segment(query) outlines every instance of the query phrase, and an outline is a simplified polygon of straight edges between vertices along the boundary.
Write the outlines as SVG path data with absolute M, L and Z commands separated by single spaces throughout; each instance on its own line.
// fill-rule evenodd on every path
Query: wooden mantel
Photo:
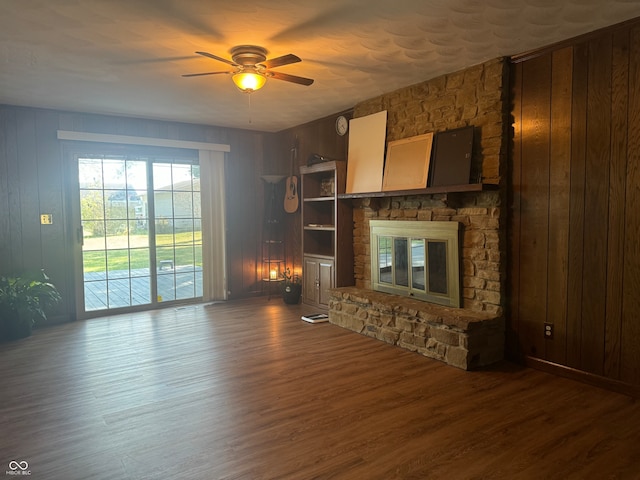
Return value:
M 488 190 L 497 190 L 500 186 L 493 184 L 473 183 L 475 184 L 453 185 L 430 187 L 419 189 L 392 191 L 347 193 L 336 195 L 340 199 L 375 198 L 414 195 L 422 195 L 448 193 L 477 192 Z

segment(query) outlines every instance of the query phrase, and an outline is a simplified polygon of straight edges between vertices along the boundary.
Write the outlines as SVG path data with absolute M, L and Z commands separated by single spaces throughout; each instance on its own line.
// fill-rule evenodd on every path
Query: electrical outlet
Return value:
M 552 323 L 549 323 L 545 322 L 544 325 L 544 335 L 545 339 L 553 339 L 554 333 L 554 327 Z

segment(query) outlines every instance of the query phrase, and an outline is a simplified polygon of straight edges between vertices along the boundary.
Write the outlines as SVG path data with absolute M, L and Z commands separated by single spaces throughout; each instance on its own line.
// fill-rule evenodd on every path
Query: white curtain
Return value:
M 224 168 L 224 152 L 208 150 L 199 150 L 201 198 L 203 257 L 203 301 L 227 300 L 227 280 L 225 235 L 226 231 L 225 211 Z

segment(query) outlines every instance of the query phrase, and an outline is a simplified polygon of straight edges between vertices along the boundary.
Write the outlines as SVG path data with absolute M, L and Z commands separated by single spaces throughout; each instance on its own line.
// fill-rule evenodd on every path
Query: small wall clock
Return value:
M 337 117 L 335 125 L 336 131 L 338 135 L 343 136 L 347 133 L 349 124 L 347 118 L 343 115 Z

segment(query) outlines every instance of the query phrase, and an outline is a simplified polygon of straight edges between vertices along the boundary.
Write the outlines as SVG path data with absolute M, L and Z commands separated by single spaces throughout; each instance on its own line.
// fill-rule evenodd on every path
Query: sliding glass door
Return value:
M 164 163 L 153 163 L 153 184 L 154 238 L 152 244 L 155 261 L 157 288 L 157 301 L 162 302 L 202 297 L 202 240 L 199 167 L 195 165 Z
M 97 155 L 87 154 L 77 156 L 78 178 L 78 239 L 81 246 L 79 253 L 82 308 L 83 313 L 119 309 L 136 309 L 152 307 L 163 302 L 202 298 L 202 245 L 200 191 L 200 171 L 197 162 L 135 155 Z

